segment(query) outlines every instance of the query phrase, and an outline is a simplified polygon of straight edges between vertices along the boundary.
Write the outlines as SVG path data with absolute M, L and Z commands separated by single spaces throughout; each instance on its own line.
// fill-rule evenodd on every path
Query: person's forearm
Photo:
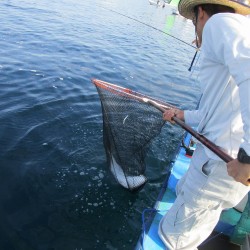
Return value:
M 241 182 L 243 184 L 247 186 L 250 186 L 250 164 L 245 164 L 241 163 L 236 159 L 234 160 L 233 160 L 228 163 L 227 164 L 227 169 L 229 176 L 233 177 L 235 181 Z

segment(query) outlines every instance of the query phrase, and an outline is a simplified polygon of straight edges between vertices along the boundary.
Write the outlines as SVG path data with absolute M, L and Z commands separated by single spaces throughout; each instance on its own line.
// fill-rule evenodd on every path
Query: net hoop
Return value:
M 174 106 L 163 102 L 159 100 L 129 89 L 97 79 L 92 79 L 92 83 L 96 86 L 102 104 L 103 120 L 104 127 L 103 131 L 104 135 L 104 144 L 111 173 L 119 184 L 123 187 L 132 191 L 137 190 L 143 186 L 147 182 L 147 178 L 144 174 L 144 161 L 145 153 L 150 141 L 159 133 L 161 128 L 165 122 L 163 121 L 162 116 L 157 113 L 157 118 L 152 118 L 158 121 L 152 125 L 151 116 L 155 117 L 156 110 L 152 109 L 151 105 L 146 102 L 145 99 L 153 102 L 165 109 L 171 109 L 176 107 Z M 136 151 L 137 154 L 136 159 L 132 159 L 135 154 L 132 150 L 133 148 L 130 143 L 131 148 L 126 148 L 124 140 L 128 138 L 123 136 L 121 139 L 115 139 L 120 137 L 120 128 L 126 125 L 128 115 L 124 112 L 132 101 L 132 110 L 135 106 L 140 112 L 136 114 L 142 115 L 143 122 L 134 117 L 132 125 L 134 127 L 139 124 L 141 127 L 141 124 L 145 123 L 145 115 L 142 113 L 147 109 L 148 120 L 149 118 L 148 126 L 137 134 L 132 136 L 143 136 L 143 144 L 138 138 L 139 152 Z M 119 116 L 119 123 L 116 121 L 115 125 L 113 125 L 114 121 L 114 116 Z M 123 155 L 126 150 L 131 151 L 129 157 Z M 151 130 L 145 139 L 144 134 L 146 129 Z M 139 168 L 140 170 L 131 172 L 131 168 Z M 112 126 L 119 126 L 118 130 L 113 130 Z M 134 137 L 127 140 L 128 144 L 134 139 Z M 136 111 L 133 109 L 129 116 Z M 126 134 L 131 132 L 126 130 Z M 137 157 L 143 157 L 139 159 L 139 161 Z M 137 166 L 141 164 L 143 166 Z

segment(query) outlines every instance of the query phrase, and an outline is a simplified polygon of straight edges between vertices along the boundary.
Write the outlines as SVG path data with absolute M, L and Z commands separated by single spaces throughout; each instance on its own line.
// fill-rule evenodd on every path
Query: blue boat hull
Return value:
M 180 146 L 172 167 L 170 176 L 166 180 L 163 184 L 162 188 L 157 200 L 153 209 L 148 209 L 144 211 L 143 215 L 143 231 L 136 246 L 135 250 L 166 250 L 165 246 L 161 240 L 158 235 L 158 229 L 159 223 L 162 218 L 172 205 L 176 198 L 175 191 L 176 185 L 179 179 L 184 175 L 188 168 L 191 160 L 191 156 L 186 154 L 186 150 L 185 147 Z M 230 240 L 237 244 L 243 244 L 242 239 L 239 241 L 233 239 L 239 238 L 238 232 L 235 230 L 241 219 L 243 213 L 232 208 L 222 213 L 220 220 L 215 229 L 214 234 L 218 236 L 214 237 L 217 241 L 222 236 L 227 238 L 220 248 L 211 248 L 214 249 L 229 249 Z M 189 145 L 192 138 L 190 134 L 186 134 L 184 138 L 184 144 Z M 199 247 L 199 249 L 212 249 L 207 247 L 203 243 L 203 247 Z M 245 234 L 250 231 L 250 227 L 245 229 Z M 235 245 L 236 249 L 241 249 Z M 244 223 L 246 223 L 246 219 Z

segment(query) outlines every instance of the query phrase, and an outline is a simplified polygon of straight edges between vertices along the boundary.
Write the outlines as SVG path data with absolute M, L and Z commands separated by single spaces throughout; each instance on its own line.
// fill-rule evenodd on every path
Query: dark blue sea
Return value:
M 166 125 L 150 150 L 146 160 L 148 183 L 136 193 L 131 193 L 118 185 L 109 171 L 103 146 L 102 115 L 99 97 L 91 79 L 96 78 L 126 87 L 174 104 L 181 108 L 195 108 L 199 97 L 196 63 L 191 73 L 188 69 L 196 50 L 190 45 L 194 37 L 194 30 L 191 23 L 178 15 L 173 15 L 170 7 L 162 8 L 150 5 L 147 0 L 83 0 L 2 0 L 0 4 L 0 194 L 0 250 L 106 250 L 134 249 L 142 228 L 141 216 L 144 209 L 153 207 L 162 183 L 168 172 L 167 168 L 178 146 L 184 131 L 177 126 Z

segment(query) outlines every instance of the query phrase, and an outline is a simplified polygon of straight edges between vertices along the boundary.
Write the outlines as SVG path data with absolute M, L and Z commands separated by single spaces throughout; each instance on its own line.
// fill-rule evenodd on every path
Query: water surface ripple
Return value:
M 154 142 L 147 159 L 147 175 L 149 182 L 137 193 L 130 193 L 119 186 L 111 175 L 107 168 L 102 140 L 102 117 L 100 103 L 95 87 L 91 83 L 91 78 L 97 78 L 124 86 L 170 102 L 182 108 L 195 108 L 198 99 L 197 74 L 187 70 L 194 54 L 194 49 L 186 44 L 193 40 L 194 32 L 190 22 L 178 16 L 173 16 L 170 9 L 163 9 L 150 6 L 147 0 L 105 0 L 101 1 L 53 0 L 36 1 L 32 0 L 2 0 L 0 11 L 0 110 L 0 250 L 54 250 L 133 249 L 141 232 L 141 213 L 145 208 L 153 206 L 162 182 L 166 175 L 166 168 L 172 157 L 178 144 L 182 130 L 176 126 L 166 125 L 158 139 Z M 165 34 L 112 11 L 118 12 L 155 27 L 176 37 L 185 43 Z

